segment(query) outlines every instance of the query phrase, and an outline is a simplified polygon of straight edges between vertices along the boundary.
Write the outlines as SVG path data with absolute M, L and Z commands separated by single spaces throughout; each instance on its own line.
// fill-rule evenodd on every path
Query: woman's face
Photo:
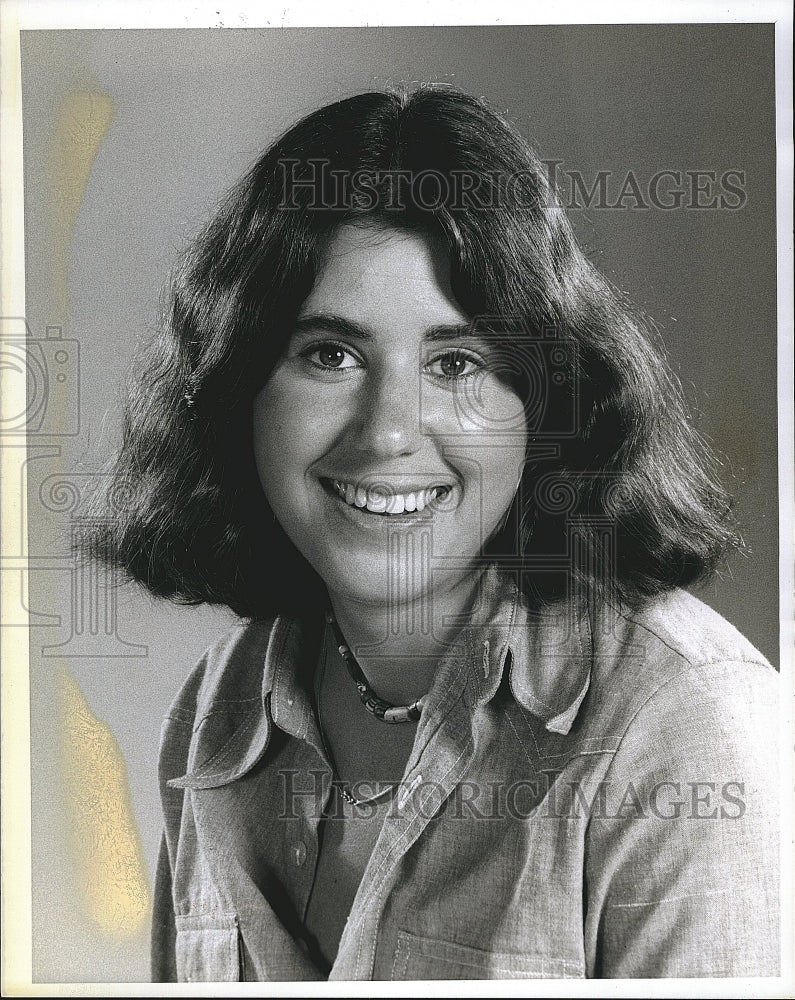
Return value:
M 326 584 L 331 596 L 370 604 L 403 603 L 456 584 L 476 568 L 480 550 L 507 513 L 520 478 L 528 438 L 521 399 L 490 370 L 491 345 L 469 331 L 469 321 L 452 296 L 446 255 L 428 236 L 368 224 L 340 226 L 329 243 L 322 268 L 282 356 L 254 403 L 254 440 L 257 467 L 265 496 L 284 530 Z

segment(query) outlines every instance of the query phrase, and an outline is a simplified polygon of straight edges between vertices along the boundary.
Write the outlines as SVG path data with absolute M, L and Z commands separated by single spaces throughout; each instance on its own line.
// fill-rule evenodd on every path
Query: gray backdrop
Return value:
M 591 187 L 600 171 L 609 171 L 606 203 L 570 211 L 580 239 L 603 271 L 656 321 L 701 428 L 721 454 L 751 555 L 733 560 L 728 573 L 700 593 L 776 662 L 778 655 L 774 26 L 724 25 L 609 26 L 25 32 L 22 38 L 28 324 L 36 341 L 39 363 L 50 371 L 50 412 L 31 430 L 27 478 L 31 554 L 42 561 L 30 572 L 33 775 L 34 980 L 146 980 L 146 920 L 124 936 L 97 925 L 81 902 L 80 881 L 87 877 L 69 844 L 70 790 L 61 738 L 64 677 L 76 679 L 95 718 L 107 724 L 122 754 L 146 869 L 152 877 L 160 826 L 155 767 L 160 721 L 173 695 L 202 651 L 232 619 L 225 610 L 176 608 L 153 601 L 132 587 L 113 594 L 103 577 L 90 577 L 69 561 L 69 541 L 78 496 L 117 442 L 120 395 L 130 359 L 156 323 L 160 292 L 177 250 L 210 213 L 218 198 L 283 128 L 323 103 L 367 89 L 429 81 L 447 82 L 487 99 L 516 122 L 545 160 L 559 160 L 564 198 L 571 202 L 573 170 Z M 661 170 L 714 172 L 717 185 L 728 170 L 743 172 L 741 198 L 722 188 L 724 207 L 709 207 L 712 192 L 690 193 L 679 208 L 640 207 L 630 194 L 614 208 L 629 170 L 648 204 L 648 183 Z M 77 207 L 66 204 L 59 155 L 92 145 L 91 128 L 100 129 L 109 97 L 114 111 Z M 87 122 L 68 110 L 74 93 L 91 93 Z M 63 362 L 69 378 L 57 385 L 53 374 Z M 57 327 L 66 351 L 55 361 Z

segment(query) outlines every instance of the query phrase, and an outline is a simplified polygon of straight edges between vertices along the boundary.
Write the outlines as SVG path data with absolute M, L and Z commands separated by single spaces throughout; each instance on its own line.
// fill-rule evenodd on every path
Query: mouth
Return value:
M 452 493 L 452 486 L 448 484 L 439 484 L 423 487 L 417 486 L 403 492 L 394 492 L 383 486 L 367 486 L 336 479 L 326 479 L 322 481 L 326 489 L 337 495 L 348 507 L 355 508 L 370 514 L 388 517 L 421 513 L 426 510 L 433 511 Z

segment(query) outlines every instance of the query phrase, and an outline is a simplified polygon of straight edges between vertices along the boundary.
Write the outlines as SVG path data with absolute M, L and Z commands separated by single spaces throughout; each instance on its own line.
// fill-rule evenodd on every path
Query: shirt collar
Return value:
M 304 739 L 310 726 L 311 712 L 308 697 L 299 680 L 305 666 L 307 643 L 302 622 L 281 617 L 241 626 L 207 654 L 203 682 L 197 698 L 186 774 L 167 783 L 174 788 L 202 789 L 219 787 L 243 776 L 258 762 L 267 748 L 274 723 Z
M 209 788 L 227 784 L 248 772 L 265 753 L 274 722 L 284 731 L 315 743 L 315 723 L 308 692 L 315 664 L 307 662 L 307 651 L 318 647 L 308 640 L 306 624 L 279 616 L 272 622 L 259 622 L 241 628 L 211 655 L 197 706 L 187 774 L 168 783 L 177 788 Z M 518 703 L 542 721 L 549 731 L 566 735 L 570 730 L 589 687 L 593 653 L 589 615 L 571 600 L 533 609 L 513 578 L 491 565 L 484 572 L 475 608 L 456 645 L 464 651 L 473 683 L 474 709 L 491 701 L 503 681 L 507 664 L 509 689 Z
M 590 618 L 584 605 L 572 600 L 564 600 L 537 608 L 532 607 L 512 576 L 492 565 L 483 574 L 476 612 L 466 629 L 471 667 L 475 678 L 475 703 L 484 704 L 493 698 L 503 680 L 507 664 L 509 688 L 517 702 L 542 721 L 548 730 L 565 735 L 569 732 L 587 692 L 590 681 L 593 652 Z

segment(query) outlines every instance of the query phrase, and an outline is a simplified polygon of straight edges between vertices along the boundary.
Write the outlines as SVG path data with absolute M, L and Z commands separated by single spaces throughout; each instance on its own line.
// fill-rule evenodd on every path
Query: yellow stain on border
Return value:
M 114 102 L 110 96 L 98 90 L 74 92 L 66 96 L 60 107 L 52 151 L 52 193 L 55 229 L 54 251 L 55 291 L 56 303 L 65 315 L 68 305 L 69 255 L 74 228 L 96 154 L 114 116 Z
M 95 716 L 71 671 L 64 665 L 61 671 L 61 727 L 62 751 L 60 758 L 71 854 L 76 867 L 82 905 L 89 918 L 103 931 L 116 939 L 131 937 L 142 931 L 150 913 L 151 897 L 141 840 L 134 818 L 125 763 L 119 746 L 110 728 Z

